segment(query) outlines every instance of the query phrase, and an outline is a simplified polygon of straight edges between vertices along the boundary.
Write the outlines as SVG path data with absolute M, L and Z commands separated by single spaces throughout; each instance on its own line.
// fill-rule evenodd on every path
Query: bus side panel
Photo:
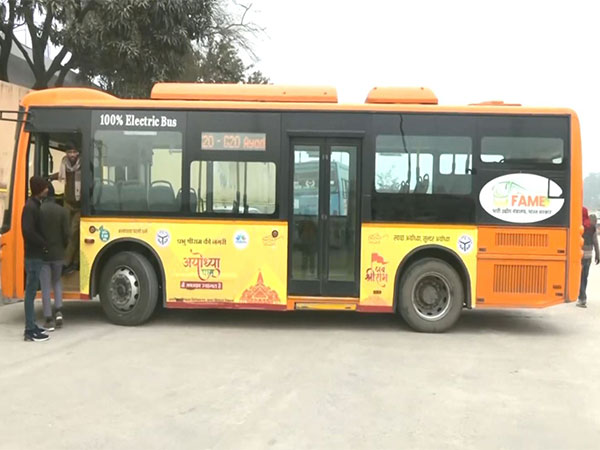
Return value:
M 544 307 L 564 302 L 566 285 L 567 230 L 555 228 L 495 227 L 479 227 L 478 273 L 477 288 L 477 306 L 482 307 Z
M 581 236 L 582 230 L 582 203 L 583 199 L 582 154 L 580 128 L 578 117 L 573 111 L 571 117 L 571 181 L 571 203 L 568 254 L 567 271 L 568 294 L 566 300 L 573 301 L 578 298 L 581 274 L 582 242 Z
M 361 244 L 361 276 L 360 305 L 363 310 L 386 308 L 391 311 L 394 304 L 394 288 L 396 272 L 407 255 L 420 247 L 424 249 L 434 246 L 446 248 L 461 259 L 468 271 L 471 282 L 471 306 L 474 306 L 475 292 L 475 282 L 477 274 L 477 229 L 473 226 L 424 225 L 376 224 L 372 223 L 362 225 Z
M 25 277 L 24 272 L 24 241 L 22 233 L 22 212 L 25 203 L 27 188 L 27 165 L 29 133 L 23 132 L 20 136 L 14 167 L 13 184 L 10 194 L 12 198 L 11 211 L 11 226 L 9 231 L 2 235 L 2 273 L 1 278 L 3 295 L 10 298 L 23 298 Z
M 171 308 L 228 308 L 287 309 L 287 222 L 192 220 L 175 219 L 169 220 L 84 218 L 82 224 L 81 287 L 89 295 L 89 273 L 95 259 L 102 248 L 114 241 L 128 238 L 144 242 L 154 249 L 164 269 L 166 281 L 166 307 Z
M 15 239 L 14 232 L 12 229 L 0 237 L 1 253 L 1 279 L 2 295 L 7 298 L 13 298 L 16 296 L 15 291 L 15 283 L 14 279 L 15 275 Z

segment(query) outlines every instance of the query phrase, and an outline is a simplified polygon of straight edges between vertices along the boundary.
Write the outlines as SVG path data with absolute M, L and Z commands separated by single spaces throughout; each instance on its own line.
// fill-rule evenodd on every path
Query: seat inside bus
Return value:
M 146 188 L 142 184 L 125 182 L 121 184 L 120 192 L 121 208 L 122 211 L 148 211 L 148 202 Z
M 120 198 L 119 191 L 116 185 L 102 181 L 97 181 L 94 185 L 92 199 L 92 201 L 96 208 L 100 210 L 105 210 L 109 211 L 120 210 Z
M 198 201 L 198 197 L 196 191 L 192 188 L 190 189 L 189 198 L 189 208 L 186 209 L 186 211 L 195 212 L 199 212 L 197 211 Z M 179 189 L 178 194 L 177 192 L 176 202 L 179 207 L 183 206 L 182 189 Z
M 165 212 L 172 211 L 177 211 L 179 208 L 179 202 L 176 202 L 175 193 L 170 183 L 164 182 L 160 182 L 161 184 L 153 184 L 150 188 L 148 198 L 148 202 L 149 210 L 154 211 L 161 211 Z

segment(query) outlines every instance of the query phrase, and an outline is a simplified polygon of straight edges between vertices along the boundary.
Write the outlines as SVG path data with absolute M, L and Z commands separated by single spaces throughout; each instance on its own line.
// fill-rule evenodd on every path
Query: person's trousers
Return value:
M 579 300 L 583 303 L 585 303 L 587 299 L 586 293 L 587 283 L 590 268 L 591 264 L 591 258 L 589 259 L 582 259 L 582 265 L 581 278 L 579 296 Z
M 43 263 L 42 259 L 25 258 L 26 282 L 24 298 L 25 320 L 25 327 L 26 331 L 32 331 L 36 328 L 35 317 L 34 302 L 40 281 L 40 274 L 42 269 Z
M 81 212 L 80 208 L 66 202 L 64 204 L 69 213 L 70 229 L 70 235 L 65 256 L 65 263 L 67 266 L 72 265 L 79 265 L 80 239 L 80 216 Z
M 51 291 L 54 291 L 55 307 L 56 310 L 60 310 L 62 306 L 63 294 L 61 277 L 63 266 L 63 260 L 58 261 L 45 261 L 41 270 L 40 279 L 42 294 L 42 299 L 44 315 L 47 319 L 52 317 Z

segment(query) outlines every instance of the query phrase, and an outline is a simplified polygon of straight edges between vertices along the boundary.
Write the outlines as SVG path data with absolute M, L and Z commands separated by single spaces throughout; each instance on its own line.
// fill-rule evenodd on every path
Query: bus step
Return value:
M 355 311 L 357 306 L 355 303 L 332 303 L 318 302 L 312 303 L 303 302 L 299 303 L 295 303 L 295 310 L 324 310 L 347 311 Z

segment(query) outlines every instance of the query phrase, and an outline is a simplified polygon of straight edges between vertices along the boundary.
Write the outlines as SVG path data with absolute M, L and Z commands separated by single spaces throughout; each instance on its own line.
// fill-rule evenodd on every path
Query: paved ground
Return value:
M 106 324 L 98 304 L 72 303 L 65 308 L 66 326 L 45 343 L 22 342 L 23 304 L 0 306 L 0 449 L 36 448 L 253 449 L 316 449 L 483 448 L 571 449 L 600 448 L 600 269 L 593 268 L 590 307 L 586 311 L 569 304 L 539 311 L 466 311 L 456 329 L 445 335 L 418 335 L 391 316 L 353 314 L 174 311 L 163 312 L 149 325 L 130 329 Z

